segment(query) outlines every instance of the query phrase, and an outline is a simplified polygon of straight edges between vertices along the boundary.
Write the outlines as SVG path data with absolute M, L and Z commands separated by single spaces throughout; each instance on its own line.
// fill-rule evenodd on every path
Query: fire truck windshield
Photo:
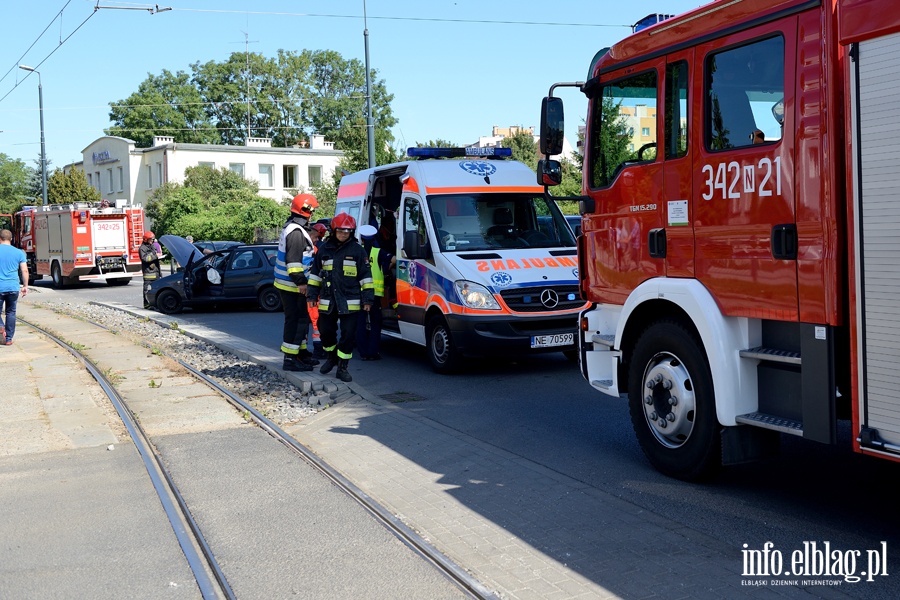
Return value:
M 575 240 L 558 207 L 540 195 L 491 193 L 429 196 L 429 204 L 431 217 L 441 251 L 446 252 L 457 252 L 503 248 L 512 249 L 562 247 L 575 247 Z

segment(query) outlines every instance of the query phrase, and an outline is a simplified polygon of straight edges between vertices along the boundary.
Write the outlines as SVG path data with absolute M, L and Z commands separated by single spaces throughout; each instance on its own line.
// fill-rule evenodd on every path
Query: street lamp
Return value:
M 369 62 L 369 35 L 367 27 L 366 2 L 363 0 L 364 10 L 364 34 L 365 56 L 366 84 L 366 92 L 367 110 L 366 121 L 368 152 L 368 165 L 371 169 L 376 166 L 374 135 L 374 127 L 372 115 L 372 103 L 371 80 Z
M 36 73 L 39 78 L 39 104 L 40 120 L 41 166 L 42 188 L 42 199 L 43 205 L 48 205 L 47 186 L 47 166 L 45 150 L 44 124 L 43 113 L 42 88 L 41 73 L 32 67 L 24 65 L 19 65 L 20 69 Z

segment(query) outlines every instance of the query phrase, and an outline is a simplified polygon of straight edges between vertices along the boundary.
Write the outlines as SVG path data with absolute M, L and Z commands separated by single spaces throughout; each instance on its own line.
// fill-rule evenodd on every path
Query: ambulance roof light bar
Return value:
M 512 152 L 511 148 L 486 147 L 444 148 L 420 147 L 410 147 L 407 152 L 407 156 L 421 159 L 430 158 L 455 158 L 466 157 L 489 158 L 499 158 L 512 156 Z

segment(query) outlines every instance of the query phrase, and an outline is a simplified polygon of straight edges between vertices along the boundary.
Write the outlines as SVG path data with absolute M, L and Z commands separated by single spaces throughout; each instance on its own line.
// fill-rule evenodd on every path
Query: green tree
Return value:
M 174 74 L 166 69 L 158 76 L 148 74 L 148 78 L 139 85 L 138 91 L 124 100 L 111 103 L 110 118 L 114 125 L 105 130 L 106 134 L 134 140 L 137 147 L 151 147 L 153 135 L 172 135 L 176 142 L 191 143 L 220 143 L 222 138 L 210 122 L 199 91 L 192 83 L 189 75 L 181 71 Z
M 271 138 L 275 147 L 288 147 L 309 139 L 314 134 L 322 134 L 344 152 L 351 172 L 367 168 L 366 85 L 365 68 L 358 59 L 345 60 L 335 51 L 279 51 L 276 58 L 267 58 L 257 53 L 234 53 L 224 62 L 192 63 L 192 74 L 163 72 L 160 76 L 150 75 L 127 100 L 111 103 L 110 118 L 114 125 L 105 131 L 109 134 L 134 139 L 139 147 L 149 147 L 153 135 L 168 134 L 183 142 L 243 144 L 248 136 Z M 384 80 L 378 80 L 376 71 L 372 70 L 372 109 L 377 164 L 385 164 L 398 160 L 391 129 L 397 122 L 391 110 L 392 95 L 388 93 Z
M 257 195 L 258 187 L 256 183 L 245 179 L 225 168 L 216 170 L 206 166 L 187 168 L 184 184 L 169 183 L 157 189 L 148 201 L 145 214 L 153 221 L 154 232 L 158 235 L 169 234 L 182 236 L 193 235 L 196 239 L 233 240 L 247 242 L 254 241 L 256 228 L 265 229 L 281 228 L 289 213 L 289 207 L 274 200 Z
M 502 141 L 502 147 L 512 149 L 512 159 L 523 163 L 536 172 L 537 162 L 540 156 L 538 146 L 535 141 L 534 136 L 524 131 L 520 130 L 515 135 L 504 137 Z
M 33 202 L 33 197 L 29 193 L 29 180 L 33 171 L 21 160 L 12 158 L 0 152 L 0 213 L 7 213 L 11 214 L 19 210 L 22 206 Z
M 62 204 L 78 202 L 99 202 L 102 198 L 100 192 L 88 183 L 83 170 L 72 168 L 67 175 L 62 169 L 57 169 L 49 176 L 47 181 L 48 203 L 53 204 Z

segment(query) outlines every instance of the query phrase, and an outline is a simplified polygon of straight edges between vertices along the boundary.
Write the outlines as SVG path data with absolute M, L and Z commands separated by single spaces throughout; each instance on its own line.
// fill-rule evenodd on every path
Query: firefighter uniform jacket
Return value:
M 318 250 L 308 277 L 308 297 L 310 301 L 318 301 L 320 312 L 331 312 L 336 309 L 338 315 L 343 315 L 358 312 L 364 304 L 374 304 L 374 285 L 366 251 L 355 239 L 351 238 L 341 245 L 335 236 L 331 236 Z
M 305 259 L 313 253 L 313 245 L 303 226 L 307 220 L 299 217 L 292 217 L 285 225 L 280 236 L 274 272 L 274 286 L 278 289 L 290 292 L 299 293 L 298 286 L 307 284 L 307 279 L 304 267 Z
M 152 245 L 149 241 L 144 241 L 139 247 L 139 257 L 140 255 L 143 278 L 148 281 L 155 280 L 161 276 L 161 271 L 159 258 L 156 253 Z

